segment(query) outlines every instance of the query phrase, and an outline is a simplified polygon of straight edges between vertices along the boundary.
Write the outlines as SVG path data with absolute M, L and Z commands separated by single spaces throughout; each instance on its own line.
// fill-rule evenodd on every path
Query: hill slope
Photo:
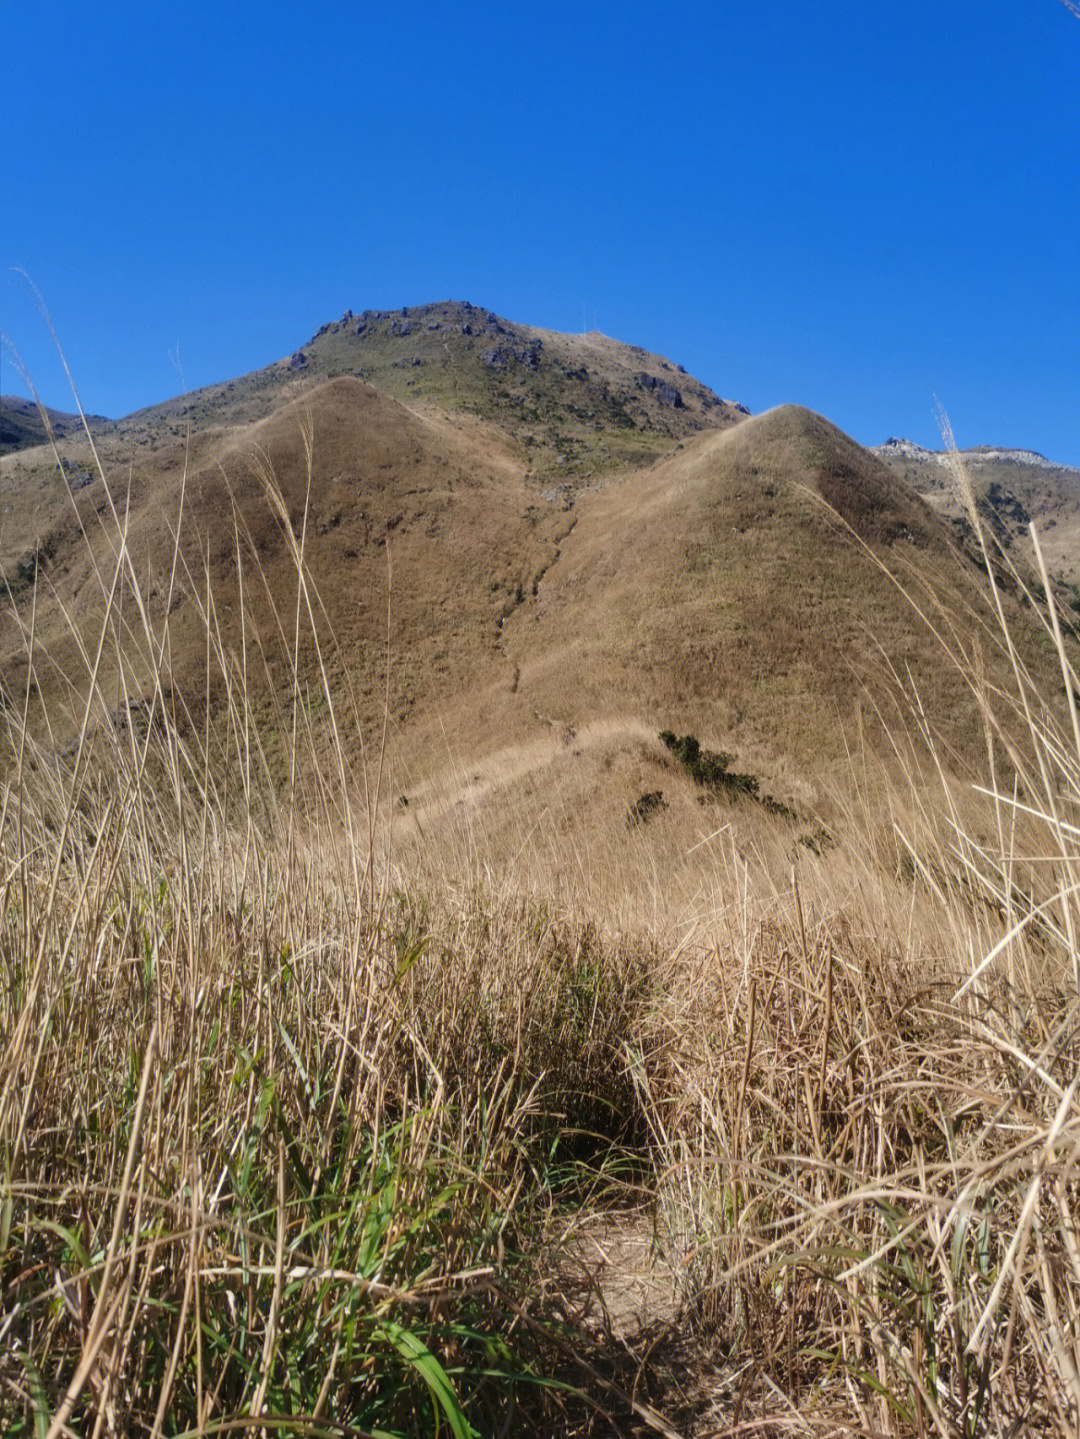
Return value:
M 870 713 L 857 718 L 865 688 L 884 678 L 880 645 L 910 668 L 912 683 L 957 721 L 955 736 L 963 746 L 976 743 L 960 684 L 941 664 L 934 643 L 875 557 L 897 569 L 934 573 L 950 588 L 974 583 L 951 549 L 947 529 L 927 506 L 842 433 L 809 412 L 790 407 L 755 418 L 724 434 L 699 436 L 670 458 L 612 481 L 578 500 L 575 527 L 532 598 L 506 622 L 506 649 L 517 682 L 513 703 L 570 736 L 597 724 L 639 726 L 652 737 L 651 756 L 667 764 L 654 738 L 661 728 L 695 733 L 717 749 L 730 749 L 787 800 L 819 798 L 819 782 L 843 754 L 859 722 L 882 749 L 887 741 Z
M 701 429 L 723 428 L 746 416 L 745 406 L 725 401 L 666 359 L 597 334 L 567 335 L 514 323 L 467 303 L 449 301 L 391 312 L 367 311 L 325 324 L 292 355 L 256 371 L 137 412 L 118 422 L 109 453 L 115 461 L 212 429 L 265 418 L 285 401 L 313 384 L 343 376 L 362 378 L 414 409 L 425 406 L 473 415 L 496 423 L 517 442 L 523 468 L 558 484 L 659 454 L 671 443 Z
M 1019 554 L 1031 555 L 1027 527 L 1034 520 L 1051 575 L 1075 586 L 1080 584 L 1080 469 L 1054 463 L 1031 451 L 998 449 L 986 446 L 960 452 L 959 458 L 971 482 L 980 516 L 1007 549 L 1017 541 Z M 892 439 L 874 451 L 962 532 L 967 522 L 966 505 L 957 487 L 949 454 L 927 450 L 903 440 Z
M 929 574 L 960 615 L 977 607 L 982 578 L 952 550 L 949 525 L 887 466 L 820 417 L 792 406 L 674 441 L 660 459 L 562 487 L 537 474 L 506 427 L 471 416 L 407 407 L 360 380 L 344 377 L 310 385 L 263 420 L 198 430 L 189 444 L 164 445 L 70 493 L 57 475 L 48 490 L 16 470 L 0 557 L 15 607 L 0 619 L 0 677 L 13 699 L 26 689 L 26 630 L 36 583 L 34 683 L 41 724 L 60 748 L 77 727 L 75 680 L 96 648 L 122 514 L 135 577 L 155 636 L 167 629 L 168 688 L 196 715 L 240 694 L 278 775 L 284 776 L 293 693 L 313 731 L 330 745 L 329 687 L 351 753 L 378 753 L 386 728 L 393 792 L 409 802 L 402 821 L 431 839 L 474 816 L 504 853 L 536 803 L 568 834 L 621 831 L 627 810 L 644 792 L 663 791 L 669 809 L 656 830 L 693 834 L 712 821 L 699 807 L 703 796 L 657 740 L 661 730 L 695 734 L 805 821 L 842 779 L 853 744 L 888 756 L 890 701 L 905 685 L 947 722 L 957 753 L 974 753 L 983 739 L 965 688 L 882 564 L 912 583 Z M 105 645 L 100 670 L 115 730 L 148 698 L 155 657 L 139 630 L 129 582 L 120 589 L 127 633 Z M 302 541 L 308 600 L 323 642 L 321 657 L 296 629 L 297 583 L 289 532 Z M 122 686 L 116 652 L 127 654 Z
M 21 450 L 48 444 L 49 434 L 36 402 L 11 395 L 0 395 L 0 456 Z M 60 440 L 81 434 L 82 421 L 78 415 L 46 408 L 45 413 L 54 436 Z M 87 422 L 94 433 L 107 432 L 114 423 L 101 416 L 87 416 Z
M 86 442 L 62 440 L 63 476 L 40 450 L 5 457 L 0 563 L 12 603 L 0 617 L 0 684 L 16 704 L 28 685 L 28 630 L 34 622 L 33 714 L 48 745 L 61 750 L 78 728 L 79 676 L 100 646 L 99 681 L 109 700 L 95 722 L 107 737 L 146 701 L 163 663 L 169 695 L 195 717 L 240 701 L 278 779 L 286 772 L 294 702 L 328 748 L 335 721 L 357 763 L 382 749 L 409 825 L 430 836 L 479 816 L 504 853 L 534 804 L 567 835 L 606 815 L 605 833 L 622 833 L 627 808 L 648 792 L 666 795 L 656 832 L 700 829 L 702 796 L 658 740 L 660 731 L 694 735 L 803 819 L 850 780 L 850 753 L 861 744 L 888 760 L 895 726 L 914 694 L 944 725 L 957 762 L 984 745 L 971 697 L 893 575 L 933 611 L 929 590 L 944 596 L 953 643 L 974 644 L 986 580 L 954 546 L 952 526 L 886 459 L 866 451 L 821 417 L 794 406 L 750 418 L 658 360 L 599 337 L 546 336 L 465 306 L 443 305 L 393 316 L 347 317 L 316 334 L 298 374 L 284 364 L 124 420 L 100 442 L 106 483 L 91 470 Z M 381 388 L 351 375 L 318 378 L 346 354 L 378 375 Z M 131 563 L 110 600 L 120 531 Z M 302 549 L 305 587 L 298 592 L 296 550 Z M 978 637 L 993 674 L 993 640 Z M 414 345 L 423 364 L 402 363 Z
M 303 539 L 306 574 L 321 596 L 338 643 L 327 655 L 333 677 L 356 688 L 365 721 L 376 726 L 386 690 L 387 586 L 392 583 L 391 647 L 395 720 L 405 720 L 419 695 L 437 691 L 444 670 L 483 678 L 508 593 L 543 563 L 565 522 L 561 509 L 527 494 L 520 466 L 497 434 L 483 433 L 471 421 L 418 417 L 357 379 L 328 381 L 261 421 L 201 435 L 191 446 L 162 447 L 130 473 L 118 469 L 69 495 L 57 476 L 45 494 L 38 484 L 22 486 L 22 504 L 13 503 L 1 553 L 6 583 L 22 613 L 38 580 L 37 644 L 52 655 L 51 671 L 39 654 L 36 673 L 42 696 L 53 711 L 78 663 L 67 613 L 89 634 L 100 620 L 117 537 L 113 511 L 126 513 L 127 546 L 154 625 L 169 617 L 171 673 L 178 690 L 192 697 L 201 693 L 206 649 L 205 594 L 209 591 L 223 650 L 241 646 L 240 572 L 246 579 L 243 618 L 249 641 L 265 648 L 272 690 L 286 672 L 298 586 L 284 518 Z M 10 690 L 25 671 L 19 627 L 9 612 L 0 624 L 5 679 Z M 303 681 L 317 683 L 314 656 L 303 654 Z M 180 533 L 180 568 L 172 581 L 173 531 Z

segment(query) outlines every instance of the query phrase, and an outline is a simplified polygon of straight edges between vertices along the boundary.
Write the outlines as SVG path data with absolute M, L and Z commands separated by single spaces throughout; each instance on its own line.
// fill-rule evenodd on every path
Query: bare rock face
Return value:
M 66 462 L 64 468 L 68 478 L 69 489 L 74 492 L 85 488 L 93 483 L 95 476 L 89 471 L 82 468 L 71 468 Z
M 289 369 L 293 371 L 300 371 L 308 368 L 308 356 L 301 350 L 294 353 L 290 359 L 289 364 Z
M 483 362 L 490 368 L 497 370 L 504 370 L 515 364 L 522 364 L 534 370 L 538 367 L 540 355 L 543 347 L 542 341 L 535 339 L 521 344 L 504 343 L 486 350 L 482 356 Z
M 636 378 L 641 387 L 650 390 L 661 404 L 671 408 L 684 408 L 684 402 L 680 393 L 676 387 L 656 376 L 641 372 Z

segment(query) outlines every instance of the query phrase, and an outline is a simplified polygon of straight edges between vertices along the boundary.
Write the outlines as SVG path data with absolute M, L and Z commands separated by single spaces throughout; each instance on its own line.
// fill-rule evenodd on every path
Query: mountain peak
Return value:
M 1021 465 L 1054 470 L 1066 470 L 1074 467 L 1062 465 L 1048 459 L 1040 453 L 1029 449 L 981 445 L 958 452 L 966 463 L 987 464 Z M 885 458 L 904 458 L 930 463 L 945 464 L 949 458 L 949 452 L 927 449 L 907 439 L 891 437 L 884 444 L 870 448 L 873 452 Z
M 655 457 L 668 443 L 704 429 L 725 429 L 750 413 L 744 405 L 723 399 L 672 361 L 596 332 L 570 334 L 517 323 L 468 301 L 448 300 L 388 310 L 345 311 L 340 319 L 322 324 L 304 347 L 278 365 L 283 372 L 313 375 L 357 374 L 403 402 L 465 411 L 500 424 L 527 450 L 537 467 L 567 474 L 596 473 L 625 462 Z

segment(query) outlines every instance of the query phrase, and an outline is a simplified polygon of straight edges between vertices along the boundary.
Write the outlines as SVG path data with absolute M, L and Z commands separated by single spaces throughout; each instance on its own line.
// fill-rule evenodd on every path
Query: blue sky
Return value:
M 934 395 L 948 409 L 959 443 L 1026 446 L 1080 465 L 1080 22 L 1057 0 L 794 4 L 699 3 L 386 5 L 99 6 L 8 0 L 0 40 L 5 170 L 0 212 L 0 322 L 49 404 L 71 408 L 47 332 L 17 265 L 28 271 L 49 305 L 86 408 L 112 416 L 280 358 L 342 311 L 465 298 L 516 320 L 567 331 L 590 327 L 659 352 L 755 411 L 793 400 L 824 413 L 866 444 L 897 434 L 935 446 Z M 6 354 L 0 389 L 25 392 Z

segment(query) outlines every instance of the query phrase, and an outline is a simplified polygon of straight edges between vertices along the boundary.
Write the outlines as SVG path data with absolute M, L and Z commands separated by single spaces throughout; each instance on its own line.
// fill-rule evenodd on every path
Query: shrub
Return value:
M 647 823 L 659 811 L 668 807 L 663 798 L 662 790 L 643 793 L 636 802 L 628 810 L 628 823 L 631 827 Z
M 697 738 L 691 735 L 679 736 L 670 731 L 662 731 L 659 738 L 697 784 L 720 793 L 724 793 L 736 798 L 744 795 L 754 798 L 758 797 L 758 780 L 752 775 L 729 771 L 733 756 L 726 752 L 714 752 L 702 749 Z

